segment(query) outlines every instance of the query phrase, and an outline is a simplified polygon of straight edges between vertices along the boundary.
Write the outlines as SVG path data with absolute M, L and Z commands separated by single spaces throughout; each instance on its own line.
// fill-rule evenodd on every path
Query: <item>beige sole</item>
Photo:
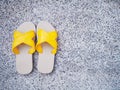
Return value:
M 19 48 L 20 54 L 16 55 L 16 68 L 18 72 L 18 73 L 23 74 L 28 74 L 32 71 L 33 65 L 32 54 L 28 54 L 28 52 L 30 48 L 29 46 L 25 45 L 21 45 L 17 48 Z M 33 23 L 29 22 L 26 22 L 22 24 L 16 29 L 21 32 L 26 32 L 30 30 L 35 30 L 35 25 Z
M 43 44 L 42 45 L 43 53 L 39 53 L 38 59 L 38 63 L 37 67 L 39 72 L 44 73 L 51 73 L 53 71 L 54 63 L 54 54 L 51 53 L 51 52 L 53 49 L 49 44 L 45 43 Z M 51 31 L 55 30 L 53 26 L 49 23 L 44 21 L 41 21 L 37 26 L 37 30 L 40 29 L 42 29 L 46 31 Z

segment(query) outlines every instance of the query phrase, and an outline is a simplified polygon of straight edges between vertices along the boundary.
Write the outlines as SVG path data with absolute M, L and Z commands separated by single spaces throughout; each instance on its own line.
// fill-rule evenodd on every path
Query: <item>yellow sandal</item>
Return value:
M 43 21 L 41 21 L 37 26 L 37 40 L 36 49 L 39 53 L 39 56 L 37 68 L 38 68 L 39 72 L 44 73 L 48 73 L 52 72 L 54 65 L 54 58 L 57 51 L 57 45 L 58 47 L 57 42 L 57 33 L 54 28 L 50 23 Z
M 33 23 L 29 22 L 26 22 L 22 24 L 16 29 L 18 30 L 15 30 L 13 35 L 14 39 L 13 43 L 12 44 L 12 50 L 15 55 L 16 53 L 16 67 L 17 71 L 21 74 L 27 74 L 31 72 L 33 67 L 32 55 L 35 51 L 35 45 L 34 41 L 35 33 L 35 25 Z

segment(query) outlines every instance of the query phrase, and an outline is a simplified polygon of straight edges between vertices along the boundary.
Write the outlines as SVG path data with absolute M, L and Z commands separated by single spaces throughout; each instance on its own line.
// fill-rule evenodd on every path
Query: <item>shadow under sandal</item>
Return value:
M 57 51 L 57 33 L 54 28 L 51 24 L 45 21 L 41 21 L 37 26 L 37 42 L 36 49 L 39 53 L 38 59 L 38 63 L 37 67 L 39 72 L 44 73 L 51 73 L 53 69 L 54 65 L 54 58 Z
M 18 73 L 23 74 L 27 74 L 31 72 L 33 67 L 32 55 L 35 51 L 35 45 L 34 41 L 35 33 L 35 25 L 33 23 L 29 22 L 26 22 L 22 24 L 16 29 L 18 30 L 15 30 L 13 35 L 14 39 L 12 45 L 12 50 L 15 55 L 16 53 L 16 68 L 18 72 Z

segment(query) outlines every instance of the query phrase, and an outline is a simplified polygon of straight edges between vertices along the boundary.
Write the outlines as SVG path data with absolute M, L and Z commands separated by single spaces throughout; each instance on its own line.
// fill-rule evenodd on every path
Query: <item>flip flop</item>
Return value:
M 21 74 L 27 74 L 31 72 L 33 67 L 32 55 L 35 51 L 35 45 L 34 41 L 35 33 L 35 25 L 33 23 L 29 22 L 26 22 L 22 24 L 16 29 L 18 30 L 15 30 L 13 35 L 14 39 L 12 45 L 12 50 L 15 55 L 16 53 L 16 67 L 17 71 Z
M 45 21 L 41 21 L 37 26 L 37 40 L 36 49 L 39 53 L 38 65 L 37 66 L 39 72 L 44 73 L 48 73 L 52 72 L 54 65 L 54 58 L 57 51 L 57 39 L 56 41 L 57 37 L 57 33 L 54 28 L 51 24 Z

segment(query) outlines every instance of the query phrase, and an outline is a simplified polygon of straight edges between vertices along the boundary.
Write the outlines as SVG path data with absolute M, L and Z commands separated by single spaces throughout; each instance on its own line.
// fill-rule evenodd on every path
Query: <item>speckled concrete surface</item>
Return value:
M 0 90 L 120 90 L 120 1 L 118 0 L 39 0 L 0 0 Z M 47 75 L 39 73 L 36 68 L 37 62 L 37 53 L 34 54 L 34 65 L 33 72 L 28 75 L 21 75 L 16 72 L 15 63 L 15 56 L 12 54 L 11 49 L 12 36 L 13 30 L 17 28 L 20 24 L 27 21 L 31 21 L 37 25 L 40 20 L 45 20 L 50 22 L 57 30 L 59 34 L 58 43 L 59 41 L 59 47 L 58 52 L 56 56 L 55 68 L 53 73 Z

